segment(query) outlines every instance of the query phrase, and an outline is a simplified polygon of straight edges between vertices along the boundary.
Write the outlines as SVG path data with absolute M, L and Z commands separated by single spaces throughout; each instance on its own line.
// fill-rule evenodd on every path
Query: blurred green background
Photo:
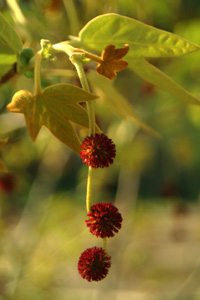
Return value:
M 106 102 L 106 96 L 100 91 L 101 98 L 96 101 L 96 115 L 98 123 L 105 133 L 115 141 L 117 148 L 117 156 L 114 164 L 109 169 L 95 170 L 93 192 L 93 202 L 114 202 L 123 215 L 123 227 L 115 238 L 108 240 L 108 251 L 112 258 L 112 266 L 106 279 L 98 283 L 88 283 L 81 278 L 77 271 L 77 262 L 80 255 L 85 249 L 103 243 L 88 232 L 84 221 L 86 217 L 85 202 L 87 167 L 82 165 L 81 159 L 52 136 L 46 128 L 42 129 L 35 143 L 31 141 L 22 115 L 6 113 L 6 107 L 15 92 L 21 89 L 33 90 L 33 79 L 17 74 L 0 86 L 0 138 L 9 138 L 7 145 L 1 149 L 1 158 L 5 163 L 9 171 L 9 176 L 0 172 L 0 300 L 95 300 L 102 299 L 123 300 L 200 300 L 200 258 L 199 253 L 200 241 L 199 208 L 200 176 L 200 145 L 199 141 L 200 125 L 200 107 L 183 104 L 178 100 L 145 82 L 128 69 L 118 74 L 114 87 L 133 105 L 138 117 L 156 130 L 163 136 L 160 140 L 139 129 L 130 121 L 121 119 L 111 110 Z M 53 44 L 68 39 L 69 34 L 77 36 L 82 27 L 93 18 L 101 14 L 113 12 L 134 18 L 152 26 L 175 33 L 195 43 L 200 44 L 200 2 L 196 0 L 136 0 L 73 0 L 20 0 L 18 3 L 23 14 L 21 17 L 13 7 L 14 1 L 0 1 L 0 10 L 19 33 L 24 43 L 24 47 L 31 47 L 36 53 L 40 48 L 39 42 L 41 38 L 49 39 Z M 200 57 L 199 52 L 185 56 L 171 59 L 166 58 L 150 60 L 154 64 L 193 94 L 200 95 Z M 60 82 L 79 85 L 74 69 L 65 56 L 60 55 L 55 62 L 44 62 L 42 71 L 43 87 Z M 95 75 L 92 65 L 86 68 L 92 87 L 92 79 Z

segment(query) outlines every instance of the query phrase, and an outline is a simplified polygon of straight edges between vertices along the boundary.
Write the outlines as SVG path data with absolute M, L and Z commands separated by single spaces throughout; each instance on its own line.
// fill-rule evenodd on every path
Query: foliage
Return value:
M 80 31 L 78 40 L 74 38 L 76 45 L 95 50 L 99 50 L 105 47 L 108 43 L 112 43 L 116 46 L 111 45 L 106 48 L 102 54 L 102 62 L 96 68 L 97 72 L 111 79 L 115 78 L 116 74 L 114 70 L 119 71 L 123 69 L 127 66 L 126 62 L 120 62 L 120 66 L 117 66 L 115 60 L 124 56 L 128 52 L 127 59 L 130 67 L 140 76 L 175 96 L 180 99 L 193 104 L 199 104 L 199 99 L 193 96 L 175 83 L 167 76 L 146 61 L 141 57 L 149 57 L 178 56 L 199 50 L 198 46 L 170 33 L 165 32 L 144 24 L 133 19 L 115 14 L 107 14 L 98 17 L 92 20 Z M 56 99 L 49 102 L 45 104 L 46 93 L 49 99 L 49 89 L 44 92 L 43 97 L 39 96 L 31 96 L 28 92 L 23 91 L 14 96 L 13 100 L 17 103 L 16 99 L 19 98 L 30 103 L 26 110 L 18 108 L 18 112 L 25 112 L 27 126 L 34 141 L 41 126 L 45 125 L 61 140 L 75 151 L 78 152 L 79 146 L 78 137 L 68 121 L 65 121 L 70 117 L 64 114 L 69 114 L 67 111 L 61 114 L 58 110 L 62 107 L 64 98 L 69 99 L 68 90 L 63 88 L 60 102 Z M 11 49 L 15 54 L 19 53 L 22 47 L 22 43 L 17 33 L 6 21 L 1 14 L 2 31 L 1 29 L 1 40 L 9 43 L 7 49 Z M 86 116 L 83 108 L 77 113 L 74 107 L 72 109 L 72 121 L 86 127 Z M 7 62 L 14 63 L 10 58 L 10 53 L 6 53 L 3 57 Z M 26 60 L 26 54 L 28 49 L 24 52 L 24 60 L 21 54 L 20 62 L 25 61 L 22 65 L 30 62 Z M 16 108 L 12 104 L 8 106 L 8 110 L 17 112 Z M 123 46 L 126 42 L 130 46 L 115 50 L 113 48 Z M 47 57 L 51 47 L 49 46 L 44 50 L 48 52 L 43 56 Z M 56 95 L 60 93 L 61 86 L 59 86 L 59 91 L 53 91 Z M 123 103 L 119 103 L 120 99 L 118 97 L 119 107 L 123 107 Z M 51 103 L 59 106 L 57 110 Z M 50 122 L 57 115 L 57 120 Z M 86 101 L 82 99 L 76 99 L 80 102 Z M 68 136 L 69 141 L 66 141 L 66 136 Z M 77 90 L 71 86 L 71 89 Z M 40 118 L 44 115 L 43 119 Z
M 185 40 L 175 35 L 157 29 L 132 19 L 114 14 L 110 14 L 98 17 L 88 23 L 79 33 L 79 43 L 84 47 L 94 50 L 99 50 L 109 43 L 112 43 L 119 47 L 127 43 L 129 44 L 130 50 L 127 55 L 127 59 L 129 63 L 129 67 L 144 79 L 182 100 L 199 105 L 199 100 L 183 89 L 155 67 L 142 59 L 143 58 L 158 57 L 174 57 L 183 55 L 195 51 L 199 51 L 199 46 Z
M 71 85 L 63 84 L 59 84 L 55 85 L 52 85 L 43 90 L 42 94 L 33 95 L 26 90 L 21 90 L 14 95 L 11 102 L 7 107 L 8 112 L 23 113 L 26 119 L 26 123 L 31 137 L 33 141 L 35 140 L 42 125 L 44 125 L 58 138 L 76 152 L 79 152 L 80 148 L 80 141 L 75 131 L 70 122 L 78 124 L 85 127 L 88 127 L 88 118 L 86 110 L 77 102 L 88 102 L 98 97 L 86 92 L 79 88 Z
M 104 132 L 108 134 L 116 144 L 117 154 L 115 164 L 106 170 L 95 170 L 92 202 L 112 201 L 116 198 L 121 210 L 133 203 L 138 194 L 150 197 L 151 193 L 172 199 L 184 197 L 196 199 L 199 191 L 199 147 L 195 140 L 199 134 L 199 84 L 199 48 L 198 21 L 188 25 L 187 18 L 176 24 L 178 3 L 171 1 L 120 1 L 102 1 L 101 5 L 95 1 L 45 1 L 37 0 L 24 2 L 7 0 L 8 7 L 3 6 L 3 12 L 0 16 L 0 90 L 1 103 L 0 130 L 0 181 L 3 182 L 4 172 L 9 172 L 13 183 L 12 190 L 1 190 L 0 199 L 1 205 L 0 234 L 12 223 L 15 227 L 20 219 L 20 226 L 14 233 L 10 230 L 3 253 L 3 259 L 10 267 L 8 276 L 12 286 L 0 282 L 0 291 L 5 298 L 34 299 L 53 299 L 54 295 L 46 292 L 46 286 L 56 285 L 56 276 L 71 278 L 71 268 L 64 274 L 48 263 L 47 277 L 42 279 L 24 280 L 24 275 L 31 273 L 40 264 L 41 254 L 51 244 L 49 240 L 40 246 L 39 234 L 45 230 L 45 220 L 40 222 L 41 211 L 49 210 L 48 202 L 58 190 L 64 190 L 65 205 L 55 215 L 68 219 L 61 226 L 67 222 L 73 232 L 83 216 L 76 213 L 76 205 L 82 207 L 82 200 L 85 189 L 86 170 L 78 158 L 81 142 L 87 135 Z M 152 280 L 161 273 L 166 275 L 164 270 L 156 269 L 156 275 L 152 273 L 150 253 L 144 253 L 145 244 L 139 249 L 134 249 L 134 258 L 131 251 L 122 258 L 129 261 L 125 268 L 128 287 L 134 272 L 142 276 L 147 261 Z M 48 233 L 58 229 L 59 220 L 50 219 Z M 90 209 L 91 187 L 87 187 L 86 209 Z M 76 202 L 69 209 L 70 213 L 66 216 L 64 210 L 72 200 Z M 63 248 L 63 242 L 58 237 L 53 246 Z M 147 212 L 144 219 L 147 227 L 155 218 L 150 219 Z M 114 266 L 120 275 L 122 256 L 114 259 L 120 261 L 120 268 Z M 133 235 L 130 231 L 128 236 L 124 235 L 124 244 Z M 15 256 L 14 246 L 16 250 L 16 260 L 10 259 L 9 255 Z M 55 209 L 61 204 L 59 199 L 54 205 Z M 73 239 L 73 235 L 65 236 L 67 240 Z M 78 254 L 75 249 L 73 265 Z M 26 128 L 35 144 L 31 143 Z M 144 212 L 137 211 L 137 216 L 141 216 Z M 24 114 L 26 125 L 20 116 Z M 73 224 L 68 222 L 73 219 L 77 220 Z M 115 241 L 110 247 L 115 250 Z M 127 217 L 128 213 L 123 213 L 123 219 Z M 78 237 L 76 248 L 80 248 Z M 25 284 L 27 291 L 20 286 Z M 67 260 L 70 255 L 63 254 Z M 21 113 L 13 115 L 7 112 Z M 60 296 L 64 299 L 72 296 Z M 176 32 L 176 35 L 165 30 Z M 30 257 L 30 265 L 26 260 Z M 77 278 L 74 272 L 72 278 Z M 131 221 L 134 214 L 129 216 Z

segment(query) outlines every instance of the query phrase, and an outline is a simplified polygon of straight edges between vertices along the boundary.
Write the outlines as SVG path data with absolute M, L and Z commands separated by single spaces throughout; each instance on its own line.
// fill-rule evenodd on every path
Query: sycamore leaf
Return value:
M 78 103 L 94 100 L 99 96 L 89 93 L 78 87 L 68 84 L 55 84 L 44 89 L 41 93 L 34 95 L 29 92 L 30 91 L 24 90 L 18 91 L 13 97 L 11 102 L 7 107 L 7 111 L 17 113 L 22 113 L 24 114 L 28 130 L 33 141 L 35 140 L 42 126 L 46 126 L 55 136 L 74 151 L 78 153 L 80 149 L 80 141 L 72 123 L 75 123 L 84 127 L 88 127 L 88 114 L 86 109 Z
M 200 99 L 194 96 L 177 84 L 169 77 L 161 71 L 149 63 L 143 58 L 148 57 L 175 57 L 200 50 L 200 46 L 169 32 L 158 29 L 131 18 L 112 13 L 110 14 L 106 14 L 96 17 L 86 24 L 79 33 L 79 37 L 73 39 L 72 44 L 85 49 L 89 49 L 97 51 L 101 51 L 105 46 L 112 43 L 117 47 L 120 47 L 127 43 L 129 45 L 130 49 L 127 54 L 126 59 L 130 68 L 141 77 L 179 99 L 192 104 L 200 105 Z
M 98 73 L 105 76 L 106 77 L 111 80 L 115 78 L 116 78 L 116 72 L 118 72 L 127 68 L 128 64 L 128 63 L 120 58 L 124 57 L 126 55 L 129 49 L 129 47 L 130 46 L 126 45 L 122 48 L 115 49 L 115 46 L 113 45 L 108 45 L 102 52 L 101 56 L 101 60 L 103 60 L 97 65 L 96 69 L 97 73 Z
M 0 158 L 0 170 L 4 172 L 7 172 L 7 169 L 2 160 Z M 8 141 L 8 139 L 2 139 L 4 140 L 0 140 L 0 150 Z
M 125 44 L 129 44 L 130 50 L 127 55 L 128 62 L 132 59 L 142 57 L 172 57 L 179 56 L 196 51 L 200 51 L 200 46 L 197 45 L 169 32 L 150 26 L 132 18 L 113 13 L 109 13 L 95 17 L 85 25 L 79 33 L 79 37 L 75 38 L 71 42 L 85 49 L 100 51 L 105 48 L 109 44 L 113 44 L 117 47 L 121 47 Z

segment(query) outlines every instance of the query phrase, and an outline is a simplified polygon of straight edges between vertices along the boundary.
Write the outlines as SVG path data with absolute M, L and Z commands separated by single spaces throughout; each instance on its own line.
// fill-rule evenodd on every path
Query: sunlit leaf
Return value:
M 75 123 L 84 127 L 88 127 L 88 114 L 85 108 L 78 103 L 94 100 L 99 96 L 86 92 L 82 89 L 72 85 L 66 84 L 55 84 L 44 89 L 42 93 L 35 95 L 31 94 L 29 91 L 25 90 L 18 91 L 13 97 L 11 102 L 7 107 L 8 112 L 20 113 L 24 113 L 28 130 L 33 141 L 35 140 L 42 126 L 46 126 L 55 136 L 69 147 L 76 152 L 79 152 L 80 148 L 80 141 L 72 123 Z
M 129 64 L 129 67 L 142 78 L 153 84 L 163 90 L 177 98 L 188 103 L 193 104 L 200 105 L 200 99 L 199 99 L 191 94 L 176 83 L 169 77 L 160 70 L 145 60 L 143 59 L 134 59 L 136 60 L 131 60 Z
M 14 29 L 6 20 L 3 16 L 1 12 L 0 14 L 0 39 L 6 42 L 6 43 L 11 50 L 16 54 L 21 51 L 23 45 L 21 40 L 18 34 Z
M 104 98 L 106 102 L 110 105 L 112 111 L 113 111 L 118 115 L 124 119 L 131 119 L 134 124 L 138 127 L 151 134 L 157 137 L 160 137 L 159 133 L 158 133 L 153 129 L 142 121 L 137 117 L 133 107 L 125 97 L 117 91 L 113 84 L 113 82 L 107 80 L 103 77 L 96 76 L 95 77 L 93 73 L 91 76 L 91 84 L 94 84 L 93 88 L 98 94 Z
M 0 160 L 0 171 L 5 172 L 7 172 L 7 169 L 5 165 L 1 159 Z M 0 140 L 0 150 L 8 141 L 8 139 L 2 139 L 4 140 Z
M 126 45 L 122 48 L 115 49 L 115 45 L 109 45 L 102 51 L 101 58 L 101 62 L 97 65 L 96 69 L 97 73 L 98 73 L 105 76 L 106 77 L 111 80 L 115 78 L 116 78 L 116 72 L 118 72 L 123 70 L 128 67 L 128 63 L 122 59 L 127 53 L 129 49 L 129 45 Z
M 109 44 L 113 44 L 117 47 L 123 47 L 124 44 L 128 44 L 130 47 L 127 57 L 128 63 L 131 58 L 144 57 L 168 57 L 179 56 L 191 52 L 200 50 L 200 47 L 174 34 L 152 27 L 134 19 L 116 14 L 106 14 L 97 17 L 88 22 L 80 32 L 77 41 L 82 45 L 80 46 L 94 50 L 101 51 Z
M 95 18 L 88 23 L 86 25 L 80 32 L 77 41 L 82 47 L 89 48 L 93 50 L 100 51 L 107 45 L 113 43 L 116 47 L 120 47 L 125 44 L 129 44 L 130 49 L 126 56 L 129 65 L 139 76 L 179 99 L 188 103 L 197 104 L 199 105 L 200 101 L 198 98 L 192 95 L 180 86 L 158 69 L 143 59 L 143 57 L 168 57 L 179 56 L 188 53 L 200 50 L 200 46 L 199 46 L 173 34 L 142 23 L 133 19 L 115 14 L 106 14 Z
M 16 55 L 14 54 L 1 54 L 0 52 L 0 63 L 1 67 L 3 65 L 10 65 L 14 63 L 15 61 L 16 63 Z

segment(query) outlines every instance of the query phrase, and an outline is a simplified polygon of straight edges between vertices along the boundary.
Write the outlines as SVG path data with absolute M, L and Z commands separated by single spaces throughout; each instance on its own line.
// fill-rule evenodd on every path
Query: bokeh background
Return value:
M 163 138 L 159 139 L 137 128 L 131 121 L 122 119 L 107 105 L 105 92 L 99 91 L 102 97 L 96 103 L 96 113 L 97 121 L 105 133 L 114 140 L 117 146 L 117 156 L 114 164 L 109 169 L 95 170 L 93 193 L 93 202 L 113 202 L 120 210 L 124 219 L 121 231 L 112 239 L 108 240 L 108 251 L 112 258 L 112 265 L 108 277 L 99 283 L 88 283 L 81 278 L 77 271 L 77 262 L 80 255 L 86 248 L 102 245 L 102 241 L 92 236 L 85 227 L 85 200 L 87 173 L 87 167 L 82 165 L 80 158 L 43 128 L 34 144 L 31 140 L 22 115 L 6 113 L 6 107 L 15 92 L 21 89 L 33 90 L 33 78 L 28 78 L 22 74 L 15 74 L 0 84 L 0 138 L 9 138 L 7 145 L 1 149 L 1 158 L 9 169 L 9 174 L 0 173 L 0 300 L 95 300 L 102 299 L 123 300 L 200 300 L 200 294 L 200 226 L 199 222 L 200 204 L 200 111 L 199 107 L 186 105 L 136 76 L 133 72 L 128 69 L 119 74 L 114 84 L 115 89 L 132 104 L 139 118 L 160 133 Z M 200 2 L 196 0 L 111 0 L 107 1 L 83 0 L 21 0 L 17 2 L 22 12 L 16 11 L 15 1 L 0 1 L 0 10 L 22 37 L 25 47 L 31 47 L 36 53 L 40 48 L 40 39 L 45 38 L 54 43 L 69 39 L 69 35 L 77 36 L 82 27 L 93 18 L 101 14 L 113 12 L 134 18 L 152 26 L 175 33 L 195 43 L 200 44 Z M 200 96 L 200 56 L 198 52 L 177 58 L 166 58 L 150 60 L 155 65 L 192 93 Z M 42 83 L 44 87 L 57 82 L 79 84 L 74 68 L 63 54 L 54 62 L 43 62 Z M 99 88 L 93 82 L 95 74 L 92 66 L 85 67 L 92 88 Z

